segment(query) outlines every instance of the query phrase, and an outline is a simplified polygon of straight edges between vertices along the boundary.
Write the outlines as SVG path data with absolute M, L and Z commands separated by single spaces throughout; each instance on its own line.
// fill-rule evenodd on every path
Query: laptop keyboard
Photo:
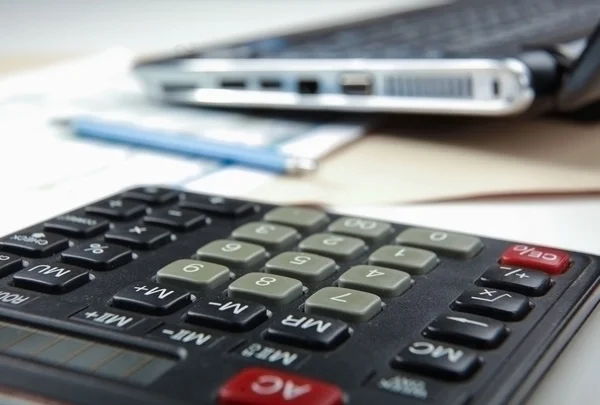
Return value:
M 200 57 L 211 58 L 225 57 L 250 58 L 398 58 L 415 56 L 424 57 L 438 57 L 518 49 L 523 45 L 545 43 L 555 40 L 562 41 L 580 38 L 590 32 L 600 19 L 600 2 L 593 0 L 499 0 L 477 1 L 466 0 L 455 3 L 407 13 L 401 13 L 344 26 L 335 27 L 315 35 L 307 34 L 266 40 L 229 49 L 217 49 L 203 53 Z

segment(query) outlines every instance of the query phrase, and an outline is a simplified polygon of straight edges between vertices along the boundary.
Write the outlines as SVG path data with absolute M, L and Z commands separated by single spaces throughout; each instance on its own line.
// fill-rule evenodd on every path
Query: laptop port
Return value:
M 221 88 L 228 89 L 244 89 L 246 86 L 246 82 L 243 80 L 227 79 L 221 81 Z
M 319 90 L 319 84 L 316 80 L 308 79 L 302 79 L 304 80 L 299 80 L 298 85 L 298 92 L 301 94 L 317 94 Z
M 260 86 L 262 89 L 269 90 L 279 90 L 282 86 L 282 85 L 281 81 L 274 79 L 262 79 L 260 82 Z
M 373 88 L 373 80 L 371 75 L 364 73 L 348 73 L 342 75 L 340 81 L 341 90 L 343 94 L 350 95 L 368 95 L 372 94 Z

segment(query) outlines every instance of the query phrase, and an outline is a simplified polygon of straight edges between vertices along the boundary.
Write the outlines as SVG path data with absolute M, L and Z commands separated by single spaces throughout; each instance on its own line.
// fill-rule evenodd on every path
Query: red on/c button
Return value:
M 513 245 L 506 249 L 502 255 L 500 260 L 500 264 L 523 267 L 527 268 L 540 270 L 553 275 L 561 274 L 566 271 L 570 264 L 570 258 L 569 254 L 563 251 L 549 248 L 520 244 Z
M 342 405 L 343 399 L 343 394 L 341 390 L 333 385 L 316 380 L 289 373 L 285 373 L 278 370 L 263 368 L 249 368 L 237 374 L 223 385 L 219 391 L 218 399 L 220 405 Z

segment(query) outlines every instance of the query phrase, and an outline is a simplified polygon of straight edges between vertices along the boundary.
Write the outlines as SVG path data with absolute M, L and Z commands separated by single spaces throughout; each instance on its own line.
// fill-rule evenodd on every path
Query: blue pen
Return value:
M 276 151 L 262 148 L 255 148 L 237 144 L 227 144 L 191 136 L 176 135 L 155 130 L 136 127 L 129 125 L 110 122 L 104 120 L 87 117 L 79 117 L 71 120 L 69 124 L 74 133 L 78 136 L 142 147 L 162 151 L 231 162 L 246 166 L 279 173 L 296 175 L 315 171 L 318 165 L 314 160 L 287 156 Z

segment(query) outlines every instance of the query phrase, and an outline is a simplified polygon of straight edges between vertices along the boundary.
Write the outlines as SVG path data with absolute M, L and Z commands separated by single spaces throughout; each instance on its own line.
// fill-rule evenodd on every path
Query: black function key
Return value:
M 144 222 L 166 227 L 178 231 L 189 231 L 201 227 L 207 223 L 207 217 L 203 214 L 195 211 L 184 209 L 170 207 L 154 210 L 149 214 L 144 217 Z
M 346 323 L 336 320 L 313 316 L 301 315 L 289 315 L 270 326 L 266 332 L 266 339 L 278 342 L 304 347 L 315 350 L 327 350 L 335 348 L 349 337 L 349 329 Z
M 161 228 L 145 225 L 131 225 L 129 226 L 123 226 L 112 229 L 106 233 L 105 238 L 108 241 L 126 245 L 133 248 L 142 249 L 152 249 L 164 245 L 170 241 L 171 232 Z
M 452 305 L 452 309 L 481 315 L 505 321 L 518 321 L 523 319 L 531 309 L 531 304 L 528 298 L 519 294 L 491 288 L 474 288 L 466 291 L 457 298 Z
M 50 294 L 62 294 L 73 290 L 88 282 L 90 279 L 89 271 L 76 267 L 58 263 L 40 264 L 21 270 L 13 276 L 13 284 L 17 287 Z
M 23 261 L 21 257 L 12 254 L 0 252 L 0 277 L 3 277 L 21 269 L 23 266 Z
M 249 215 L 256 212 L 256 204 L 250 202 L 231 199 L 219 196 L 188 194 L 180 204 L 181 207 L 193 209 L 226 216 L 239 217 Z
M 76 213 L 70 213 L 59 216 L 48 221 L 44 225 L 44 229 L 46 230 L 64 234 L 76 237 L 88 237 L 96 235 L 103 232 L 109 228 L 109 222 L 105 220 L 91 217 Z
M 519 293 L 530 296 L 540 296 L 545 294 L 550 288 L 552 284 L 550 276 L 544 272 L 511 266 L 501 265 L 494 265 L 487 270 L 476 283 L 483 286 L 498 288 Z
M 176 200 L 181 193 L 179 191 L 166 188 L 150 186 L 140 187 L 129 190 L 124 193 L 123 198 L 141 201 L 153 205 L 158 205 L 168 203 Z
M 415 341 L 410 345 L 404 348 L 393 360 L 393 366 L 402 370 L 420 373 L 434 377 L 451 380 L 463 380 L 472 376 L 479 367 L 480 361 L 476 353 L 470 350 L 441 343 L 426 341 Z
M 82 267 L 97 270 L 110 270 L 125 264 L 132 260 L 133 256 L 131 250 L 125 247 L 104 242 L 90 242 L 75 246 L 62 253 L 61 261 Z
M 146 210 L 146 205 L 137 201 L 118 198 L 112 198 L 94 204 L 90 206 L 86 207 L 85 211 L 89 213 L 105 216 L 117 220 L 126 220 L 143 214 Z
M 165 286 L 150 281 L 146 282 L 141 281 L 124 288 L 117 292 L 113 297 L 112 302 L 113 306 L 123 309 L 154 315 L 165 315 L 170 314 L 182 308 L 190 303 L 192 298 L 190 293 L 183 289 Z
M 16 253 L 24 256 L 37 258 L 50 256 L 69 247 L 68 239 L 60 235 L 39 231 L 34 232 L 16 233 L 0 239 L 0 249 Z
M 433 339 L 445 341 L 479 349 L 491 349 L 499 346 L 508 335 L 508 331 L 506 327 L 503 323 L 487 318 L 474 315 L 457 313 L 448 313 L 439 316 L 432 322 L 427 327 L 423 332 L 424 336 Z
M 249 302 L 234 300 L 215 300 L 217 299 L 198 303 L 188 310 L 186 321 L 191 323 L 224 330 L 236 332 L 246 331 L 252 329 L 267 319 L 268 315 L 266 308 L 262 305 Z

